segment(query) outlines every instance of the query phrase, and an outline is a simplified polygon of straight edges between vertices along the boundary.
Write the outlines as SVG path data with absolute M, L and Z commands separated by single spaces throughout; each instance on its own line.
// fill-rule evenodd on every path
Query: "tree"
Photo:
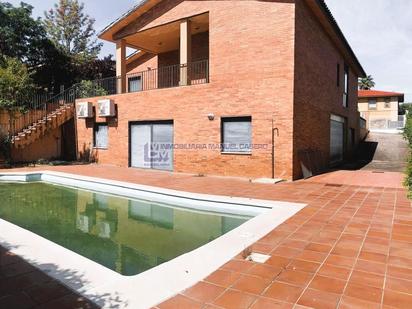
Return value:
M 0 2 L 0 51 L 3 56 L 14 57 L 25 63 L 29 68 L 37 66 L 42 58 L 41 55 L 41 48 L 47 41 L 44 29 L 39 19 L 35 20 L 31 17 L 33 7 L 27 4 L 22 2 L 19 7 L 14 7 L 9 3 Z
M 401 103 L 400 105 L 399 103 L 398 114 L 399 115 L 405 115 L 407 112 L 408 110 L 408 113 L 411 105 L 411 103 Z
M 8 57 L 17 58 L 20 62 L 24 63 L 30 73 L 32 78 L 37 85 L 51 90 L 54 88 L 58 89 L 63 84 L 72 84 L 75 77 L 75 71 L 71 63 L 71 59 L 56 47 L 48 38 L 43 24 L 41 20 L 31 18 L 33 7 L 23 2 L 18 6 L 15 7 L 9 3 L 5 2 L 0 2 L 0 57 Z
M 55 19 L 43 21 L 39 18 L 35 19 L 32 16 L 33 7 L 25 3 L 15 6 L 9 3 L 0 1 L 0 62 L 6 57 L 15 58 L 24 64 L 34 84 L 39 88 L 46 89 L 50 92 L 58 93 L 63 84 L 66 88 L 85 79 L 97 79 L 115 75 L 115 63 L 109 56 L 98 60 L 96 56 L 101 46 L 93 41 L 94 32 L 93 27 L 94 20 L 83 14 L 83 6 L 76 1 L 60 1 L 55 10 L 51 10 Z M 70 51 L 66 51 L 59 42 L 52 41 L 54 30 L 63 33 L 75 33 L 71 36 Z M 52 21 L 59 22 L 58 26 L 54 27 Z M 65 20 L 61 24 L 60 19 Z
M 109 77 L 113 77 L 116 75 L 115 62 L 112 58 L 114 56 L 110 55 L 100 59 L 96 59 L 83 63 L 78 66 L 78 76 L 81 80 L 88 79 L 99 79 Z
M 372 89 L 375 85 L 375 83 L 373 77 L 370 75 L 366 76 L 368 77 L 360 78 L 358 83 L 360 91 L 361 90 L 368 90 Z
M 27 67 L 16 58 L 4 57 L 0 67 L 0 108 L 10 109 L 16 106 L 23 107 L 30 102 L 30 98 L 35 89 L 31 75 L 28 70 Z
M 44 25 L 48 36 L 54 43 L 58 47 L 64 51 L 65 53 L 80 59 L 81 60 L 86 60 L 95 59 L 101 50 L 102 44 L 96 42 L 94 26 L 95 20 L 88 15 L 84 13 L 84 4 L 77 1 L 79 0 L 59 0 L 59 4 L 55 4 L 54 8 L 45 13 Z
M 70 86 L 76 81 L 77 72 L 76 68 L 73 64 L 72 58 L 59 50 L 55 48 L 54 44 L 49 41 L 49 44 L 45 44 L 42 47 L 42 54 L 43 60 L 41 64 L 36 67 L 32 74 L 32 78 L 34 79 L 35 83 L 43 88 L 47 88 L 49 92 L 53 92 L 55 93 L 59 91 L 61 85 Z

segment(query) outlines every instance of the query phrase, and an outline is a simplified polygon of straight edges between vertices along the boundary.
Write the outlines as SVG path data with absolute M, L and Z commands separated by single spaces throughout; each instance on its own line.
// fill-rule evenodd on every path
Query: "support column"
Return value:
M 191 21 L 186 19 L 181 22 L 180 27 L 180 85 L 182 86 L 190 84 L 190 67 L 187 66 L 192 62 L 191 55 L 192 46 L 191 37 Z
M 117 80 L 117 93 L 125 93 L 126 91 L 126 44 L 124 40 L 120 40 L 116 42 L 116 75 L 118 79 Z

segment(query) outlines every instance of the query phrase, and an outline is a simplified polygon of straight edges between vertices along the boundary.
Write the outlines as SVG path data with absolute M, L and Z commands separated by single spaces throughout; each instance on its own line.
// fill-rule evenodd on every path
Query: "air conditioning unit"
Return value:
M 91 102 L 78 102 L 77 105 L 77 117 L 80 118 L 89 118 L 93 117 L 93 106 Z
M 115 111 L 115 106 L 113 100 L 107 99 L 103 99 L 105 100 L 98 100 L 98 116 L 101 117 L 111 117 L 115 116 L 116 112 Z

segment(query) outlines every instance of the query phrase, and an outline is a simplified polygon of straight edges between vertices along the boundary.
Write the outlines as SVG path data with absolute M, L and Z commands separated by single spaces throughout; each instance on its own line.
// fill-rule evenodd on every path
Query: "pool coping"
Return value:
M 193 209 L 256 216 L 240 226 L 203 246 L 135 276 L 123 276 L 95 262 L 16 225 L 0 219 L 0 244 L 76 292 L 105 308 L 150 308 L 190 287 L 203 279 L 306 206 L 305 204 L 193 193 L 111 180 L 50 171 L 37 171 L 39 172 L 0 173 L 0 181 L 19 181 L 23 182 L 40 181 L 134 198 L 143 198 L 165 203 L 177 203 L 181 206 Z

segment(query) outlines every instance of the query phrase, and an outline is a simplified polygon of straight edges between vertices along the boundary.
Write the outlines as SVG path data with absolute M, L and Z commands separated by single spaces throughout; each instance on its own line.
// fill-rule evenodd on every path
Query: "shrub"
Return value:
M 0 136 L 0 158 L 1 158 L 7 163 L 5 164 L 10 164 L 11 160 L 11 141 L 9 136 L 7 135 L 3 135 L 5 136 Z
M 108 94 L 108 92 L 103 88 L 93 81 L 88 81 L 84 80 L 79 83 L 77 87 L 78 95 L 79 98 L 86 98 L 98 96 L 104 96 Z
M 0 64 L 0 108 L 10 109 L 16 105 L 23 106 L 29 102 L 30 98 L 33 93 L 34 87 L 32 79 L 27 67 L 16 58 L 4 57 Z
M 403 137 L 408 141 L 409 147 L 409 156 L 407 164 L 406 175 L 404 182 L 404 185 L 408 188 L 409 194 L 408 194 L 411 199 L 412 197 L 412 111 L 410 107 L 406 113 L 406 123 L 403 132 Z

